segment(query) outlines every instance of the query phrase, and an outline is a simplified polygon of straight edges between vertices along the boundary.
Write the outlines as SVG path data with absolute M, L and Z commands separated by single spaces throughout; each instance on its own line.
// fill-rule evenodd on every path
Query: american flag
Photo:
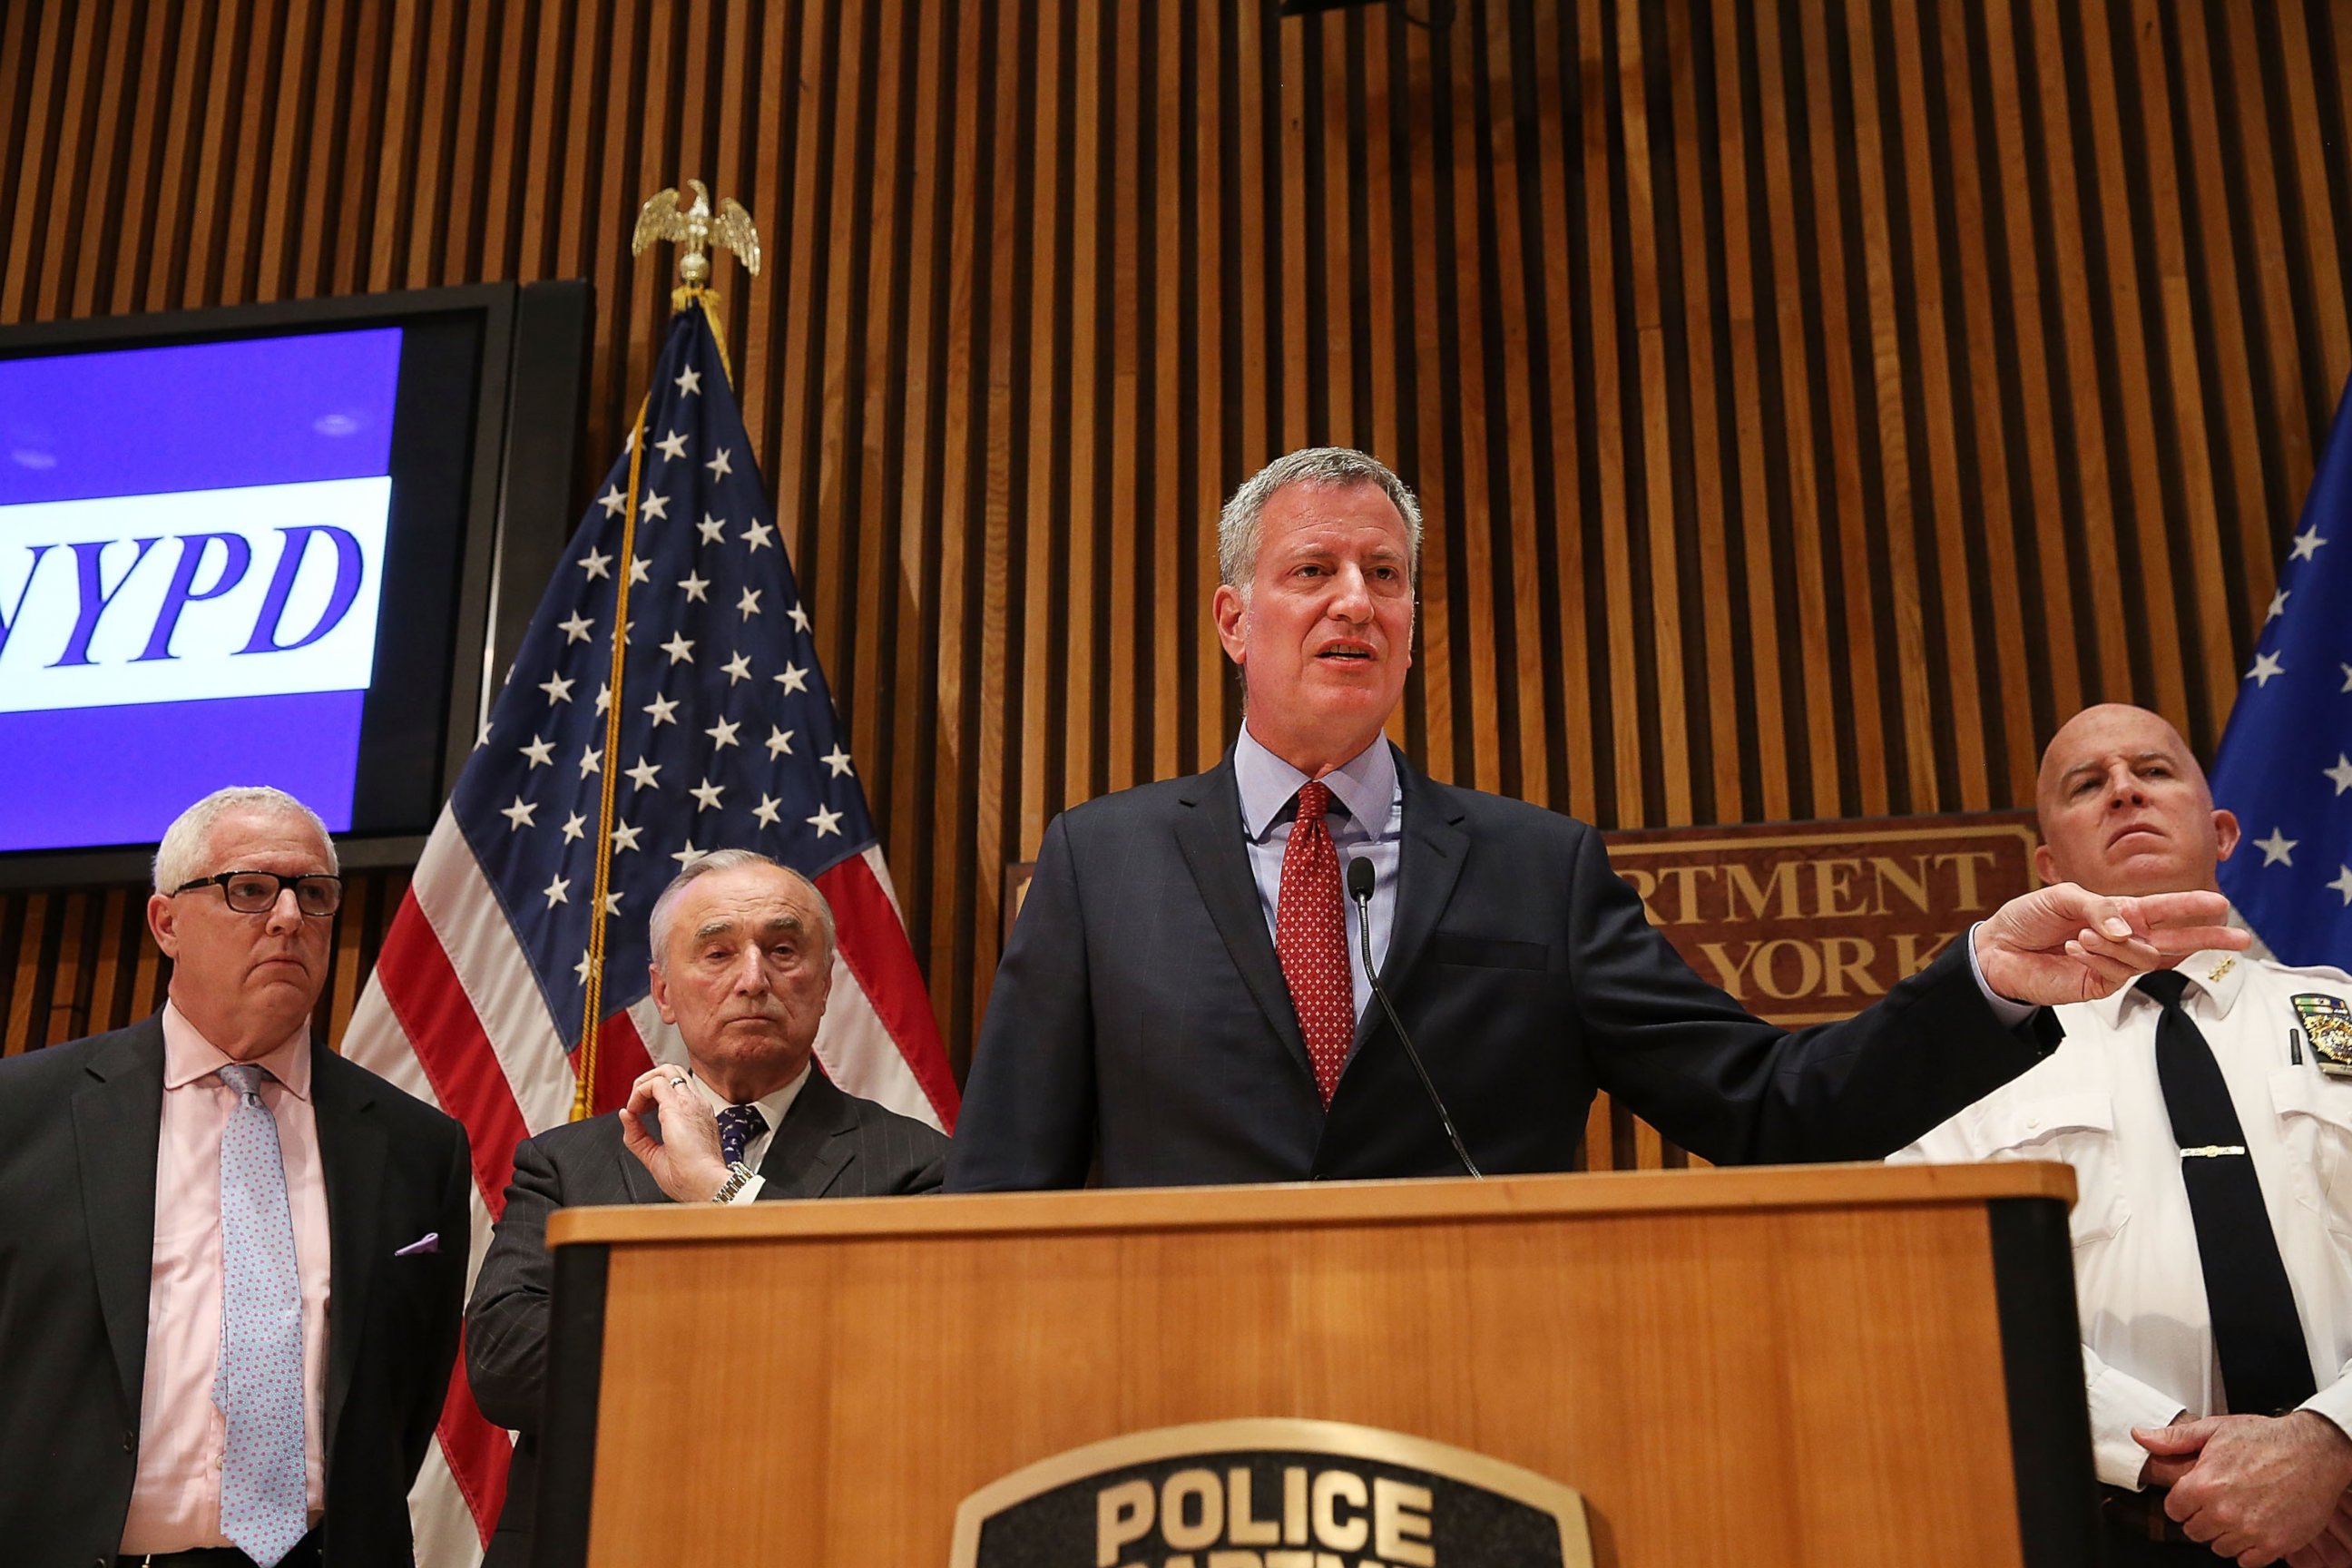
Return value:
M 2221 870 L 2221 888 L 2263 942 L 2285 963 L 2352 968 L 2352 384 L 2347 385 L 2285 561 L 2216 759 L 2212 780 L 2216 804 L 2235 812 L 2245 838 Z
M 959 1100 L 873 827 L 714 334 L 702 308 L 674 316 L 642 420 L 585 517 L 544 595 L 452 798 L 439 818 L 349 1030 L 345 1054 L 461 1119 L 470 1133 L 477 1184 L 471 1264 L 478 1268 L 521 1139 L 568 1119 L 575 1099 L 603 787 L 614 786 L 594 1109 L 612 1110 L 651 1060 L 684 1061 L 676 1032 L 660 1022 L 647 992 L 647 915 L 659 890 L 690 858 L 723 847 L 753 847 L 812 877 L 834 907 L 839 930 L 831 997 L 814 1052 L 840 1087 L 950 1131 Z M 477 1563 L 503 1498 L 510 1440 L 475 1410 L 460 1363 L 414 1507 L 420 1563 L 448 1568 Z M 616 691 L 611 680 L 617 589 L 629 583 L 625 670 Z M 635 537 L 624 549 L 633 454 L 637 457 Z M 608 744 L 608 709 L 620 707 L 619 745 Z

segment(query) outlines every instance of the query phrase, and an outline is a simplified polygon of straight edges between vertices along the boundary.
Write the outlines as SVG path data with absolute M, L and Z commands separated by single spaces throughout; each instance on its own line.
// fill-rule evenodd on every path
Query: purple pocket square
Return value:
M 405 1257 L 437 1254 L 439 1250 L 439 1237 L 437 1232 L 427 1234 L 412 1243 L 396 1249 L 393 1257 Z

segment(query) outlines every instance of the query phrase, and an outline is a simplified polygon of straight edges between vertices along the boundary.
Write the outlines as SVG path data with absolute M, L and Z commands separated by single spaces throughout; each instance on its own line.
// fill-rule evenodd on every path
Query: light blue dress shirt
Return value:
M 1331 789 L 1335 802 L 1326 819 L 1339 859 L 1354 1008 L 1360 1025 L 1372 999 L 1370 980 L 1363 965 L 1358 911 L 1345 892 L 1347 862 L 1355 858 L 1370 858 L 1376 873 L 1370 910 L 1371 946 L 1378 962 L 1385 964 L 1392 927 L 1401 858 L 1402 797 L 1392 752 L 1384 736 L 1321 780 Z M 1257 742 L 1245 723 L 1235 744 L 1234 768 L 1252 870 L 1270 936 L 1276 926 L 1282 863 L 1293 824 L 1291 815 L 1297 792 L 1308 777 Z

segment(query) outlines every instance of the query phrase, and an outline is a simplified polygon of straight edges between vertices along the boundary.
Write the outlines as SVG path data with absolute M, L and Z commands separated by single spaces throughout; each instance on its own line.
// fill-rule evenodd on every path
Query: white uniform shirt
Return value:
M 2162 1005 L 2132 985 L 2098 1001 L 2059 1007 L 2066 1039 L 2051 1057 L 1892 1158 L 1899 1162 L 1965 1163 L 2005 1159 L 2061 1160 L 2075 1168 L 2079 1191 L 2070 1225 L 2096 1467 L 2102 1481 L 2137 1489 L 2146 1457 L 2129 1429 L 2226 1411 L 2191 1214 L 2154 1058 L 2154 1036 Z M 2300 1065 L 2290 1062 L 2288 1029 L 2299 1026 L 2290 998 L 2306 992 L 2352 998 L 2352 977 L 2332 968 L 2292 969 L 2242 955 L 2206 952 L 2183 960 L 2184 1007 L 2211 1046 L 2228 1085 L 2291 1282 L 2319 1392 L 2305 1405 L 2352 1433 L 2352 1082 L 2322 1075 L 2305 1041 Z

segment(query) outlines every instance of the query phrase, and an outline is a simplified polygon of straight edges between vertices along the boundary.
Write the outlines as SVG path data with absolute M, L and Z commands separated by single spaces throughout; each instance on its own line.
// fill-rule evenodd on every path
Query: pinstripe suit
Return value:
M 547 1356 L 552 1266 L 545 1240 L 546 1218 L 556 1207 L 670 1202 L 641 1163 L 624 1147 L 617 1113 L 552 1129 L 519 1145 L 504 1211 L 465 1314 L 465 1347 L 469 1384 L 485 1416 L 519 1433 L 507 1496 L 484 1568 L 519 1568 L 530 1561 L 540 1418 Z M 880 1196 L 935 1191 L 941 1184 L 948 1140 L 928 1126 L 844 1092 L 813 1069 L 778 1129 L 761 1164 L 759 1200 Z

